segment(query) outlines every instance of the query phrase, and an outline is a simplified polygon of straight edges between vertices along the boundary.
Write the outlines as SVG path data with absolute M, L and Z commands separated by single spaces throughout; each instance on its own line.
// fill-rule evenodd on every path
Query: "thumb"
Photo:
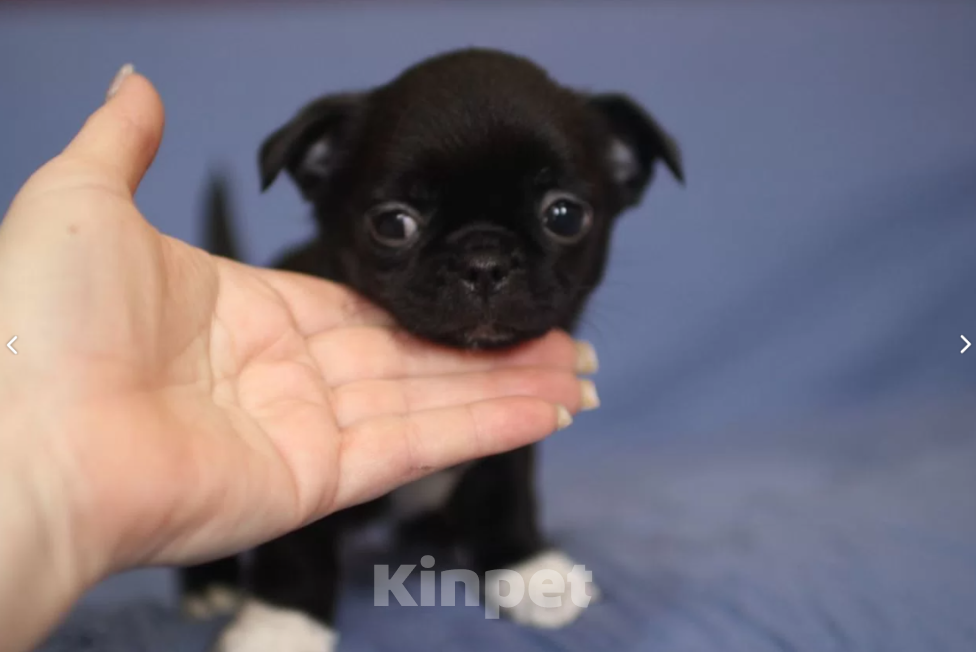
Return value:
M 61 156 L 92 168 L 90 172 L 97 175 L 101 181 L 113 186 L 125 188 L 130 195 L 134 193 L 155 156 L 162 137 L 164 121 L 164 112 L 161 99 L 152 84 L 144 77 L 135 73 L 131 64 L 126 64 L 117 74 L 110 87 L 105 104 L 92 114 Z

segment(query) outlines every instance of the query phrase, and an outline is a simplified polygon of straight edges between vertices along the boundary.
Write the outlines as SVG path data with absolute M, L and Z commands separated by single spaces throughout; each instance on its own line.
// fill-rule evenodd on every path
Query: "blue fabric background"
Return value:
M 600 350 L 602 407 L 544 446 L 545 520 L 554 536 L 593 570 L 607 597 L 567 631 L 540 633 L 485 619 L 478 608 L 374 608 L 368 577 L 389 554 L 365 543 L 349 553 L 352 576 L 341 612 L 342 650 L 597 650 L 632 651 L 767 650 L 976 650 L 976 347 L 962 356 L 960 334 L 976 339 L 976 4 L 965 3 L 796 3 L 433 4 L 82 10 L 50 5 L 0 11 L 0 203 L 6 203 L 31 171 L 60 148 L 99 101 L 116 67 L 130 59 L 157 84 L 167 104 L 168 128 L 157 162 L 137 196 L 144 213 L 164 232 L 196 242 L 203 180 L 216 167 L 232 175 L 236 211 L 252 262 L 263 262 L 310 231 L 294 188 L 282 183 L 263 196 L 257 190 L 255 152 L 260 140 L 314 94 L 380 84 L 409 63 L 446 48 L 475 44 L 527 53 L 567 83 L 586 88 L 627 91 L 646 104 L 683 145 L 689 182 L 683 189 L 662 173 L 645 203 L 619 224 L 609 275 L 587 314 L 582 334 Z M 119 576 L 94 589 L 44 650 L 204 650 L 221 623 L 189 623 L 175 614 L 170 571 L 153 569 Z M 31 333 L 19 333 L 20 349 L 29 355 Z

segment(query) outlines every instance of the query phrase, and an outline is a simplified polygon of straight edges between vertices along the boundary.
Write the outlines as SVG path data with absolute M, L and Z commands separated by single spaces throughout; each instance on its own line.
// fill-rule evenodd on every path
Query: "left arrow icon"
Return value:
M 13 347 L 14 341 L 15 343 L 18 338 L 18 336 L 14 336 L 6 345 L 6 346 L 14 355 L 18 355 L 18 351 Z

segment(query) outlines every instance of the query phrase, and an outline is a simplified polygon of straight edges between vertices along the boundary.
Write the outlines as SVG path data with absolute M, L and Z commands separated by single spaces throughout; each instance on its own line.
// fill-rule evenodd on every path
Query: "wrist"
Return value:
M 1 649 L 21 650 L 30 648 L 70 607 L 80 594 L 102 576 L 103 566 L 99 555 L 90 547 L 90 539 L 78 527 L 80 520 L 75 510 L 67 476 L 60 472 L 59 453 L 51 443 L 38 419 L 27 417 L 24 408 L 5 411 L 0 417 L 0 631 L 6 632 Z

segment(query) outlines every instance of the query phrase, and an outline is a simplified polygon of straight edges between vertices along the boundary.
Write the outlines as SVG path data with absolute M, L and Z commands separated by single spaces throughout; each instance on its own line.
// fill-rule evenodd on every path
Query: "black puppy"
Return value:
M 260 151 L 261 178 L 266 189 L 284 169 L 314 207 L 320 236 L 283 259 L 280 266 L 346 283 L 391 313 L 404 329 L 422 338 L 462 348 L 498 348 L 518 344 L 555 328 L 572 329 L 589 295 L 603 275 L 612 227 L 618 214 L 639 201 L 660 159 L 679 180 L 683 175 L 678 146 L 650 116 L 624 95 L 591 95 L 560 86 L 529 60 L 495 51 L 467 50 L 442 55 L 413 66 L 387 85 L 368 92 L 329 96 L 314 101 L 265 141 Z M 567 575 L 573 563 L 549 547 L 538 529 L 533 482 L 533 447 L 526 447 L 435 476 L 370 505 L 373 512 L 387 505 L 426 502 L 424 523 L 467 552 L 474 570 L 513 569 L 527 577 L 542 567 Z M 363 507 L 331 516 L 255 550 L 249 584 L 250 601 L 221 639 L 221 649 L 296 652 L 332 649 L 338 573 L 337 546 L 340 533 Z M 191 606 L 230 602 L 225 586 L 239 585 L 239 563 L 231 558 L 186 570 L 183 581 Z M 554 628 L 575 620 L 582 609 L 566 598 L 562 607 L 546 609 L 526 600 L 506 614 L 523 623 Z

